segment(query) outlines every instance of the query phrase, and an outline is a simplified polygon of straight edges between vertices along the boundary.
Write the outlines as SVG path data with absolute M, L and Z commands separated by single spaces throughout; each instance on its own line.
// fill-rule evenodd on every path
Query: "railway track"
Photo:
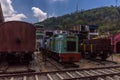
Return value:
M 65 70 L 70 69 L 79 68 L 79 65 L 78 65 L 74 63 L 61 63 L 57 61 L 53 60 L 55 59 L 47 58 L 47 61 L 53 65 L 56 69 L 57 70 Z
M 87 63 L 92 64 L 93 64 L 94 67 L 99 67 L 110 66 L 120 64 L 114 61 L 106 60 L 107 61 L 102 61 L 99 59 L 91 60 L 87 59 L 83 59 L 79 61 L 82 63 L 83 63 L 83 62 L 87 64 Z M 79 62 L 76 63 L 80 65 L 82 64 L 79 64 Z
M 15 74 L 17 73 L 4 74 L 0 74 L 0 80 L 79 80 L 77 79 L 82 80 L 119 80 L 120 78 L 120 65 L 117 65 L 115 66 L 104 67 L 96 68 L 81 69 L 67 70 L 58 71 L 46 72 L 40 72 L 24 73 L 19 73 Z
M 34 68 L 34 64 L 33 64 L 30 62 L 29 64 L 23 63 L 13 63 L 11 64 L 6 61 L 2 61 L 1 63 L 0 61 L 0 74 L 4 73 L 17 72 L 35 72 L 37 70 L 35 69 Z
M 35 72 L 35 70 L 34 69 L 30 69 L 32 68 L 28 65 L 9 65 L 5 63 L 4 63 L 0 65 L 0 74 L 4 73 L 17 72 L 22 72 L 20 73 L 25 72 Z
M 5 72 L 8 68 L 8 66 L 9 68 L 8 63 L 1 63 L 0 66 L 0 72 Z

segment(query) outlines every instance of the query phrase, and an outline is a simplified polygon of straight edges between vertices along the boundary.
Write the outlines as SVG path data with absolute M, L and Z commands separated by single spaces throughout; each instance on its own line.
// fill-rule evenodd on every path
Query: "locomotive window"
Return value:
M 74 41 L 67 41 L 67 51 L 76 51 L 76 42 Z

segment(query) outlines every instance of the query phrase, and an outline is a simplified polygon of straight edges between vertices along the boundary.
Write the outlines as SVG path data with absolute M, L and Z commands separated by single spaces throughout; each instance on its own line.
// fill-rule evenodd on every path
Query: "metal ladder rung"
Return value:
M 84 77 L 84 75 L 77 71 L 75 71 L 77 74 L 83 77 Z
M 62 80 L 65 79 L 58 73 L 55 74 Z
M 47 74 L 47 76 L 50 80 L 54 80 L 53 79 L 50 75 L 51 74 Z
M 35 80 L 39 80 L 38 75 L 35 75 Z
M 68 72 L 65 73 L 70 76 L 72 78 L 73 78 L 75 77 Z

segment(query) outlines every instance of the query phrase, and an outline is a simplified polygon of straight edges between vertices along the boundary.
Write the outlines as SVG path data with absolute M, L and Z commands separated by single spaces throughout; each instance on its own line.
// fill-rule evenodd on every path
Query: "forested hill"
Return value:
M 97 25 L 99 26 L 99 30 L 100 32 L 104 32 L 109 31 L 111 33 L 115 33 L 120 32 L 120 7 L 116 7 L 113 6 L 109 7 L 102 7 L 88 10 L 84 10 L 77 12 L 69 14 L 64 15 L 59 17 L 55 17 L 49 18 L 42 22 L 38 22 L 39 24 L 43 24 L 48 28 L 57 29 L 55 28 L 62 29 L 67 29 L 72 25 L 87 25 L 85 24 L 90 25 Z

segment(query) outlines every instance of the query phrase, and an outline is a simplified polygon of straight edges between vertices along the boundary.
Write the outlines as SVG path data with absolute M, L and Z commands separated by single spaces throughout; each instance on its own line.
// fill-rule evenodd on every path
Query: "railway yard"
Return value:
M 1 3 L 0 5 L 0 12 L 1 10 L 0 17 L 0 80 L 120 80 L 120 54 L 119 56 L 120 50 L 120 33 L 118 34 L 112 35 L 108 32 L 102 33 L 104 34 L 99 34 L 98 26 L 94 25 L 82 25 L 78 24 L 72 25 L 70 23 L 68 30 L 66 27 L 66 30 L 62 29 L 63 26 L 59 25 L 60 26 L 55 26 L 56 29 L 47 29 L 48 26 L 36 23 L 34 24 L 22 21 L 4 21 L 4 17 L 2 12 Z
M 38 55 L 41 53 L 37 52 L 39 53 L 34 53 L 38 56 L 35 58 L 39 60 L 35 60 L 39 62 L 37 62 L 40 67 L 40 71 L 43 72 L 53 71 L 60 70 L 68 70 L 73 69 L 88 68 L 102 67 L 107 66 L 118 65 L 120 62 L 119 57 L 115 56 L 112 57 L 112 56 L 108 58 L 109 59 L 105 61 L 97 60 L 82 59 L 78 62 L 76 62 L 73 64 L 67 64 L 61 63 L 63 64 L 56 62 L 56 61 L 52 59 L 47 57 L 45 62 L 44 60 L 43 62 L 41 55 Z
M 82 59 L 78 62 L 73 63 L 75 64 L 69 64 L 69 66 L 65 67 L 63 67 L 67 64 L 62 64 L 57 62 L 52 59 L 48 58 L 43 59 L 43 58 L 40 52 L 35 52 L 34 55 L 34 60 L 30 62 L 30 64 L 29 65 L 25 64 L 8 65 L 7 63 L 1 63 L 0 68 L 0 80 L 120 80 L 120 75 L 119 77 L 120 71 L 120 64 L 119 56 L 114 55 L 110 57 L 105 61 L 97 60 Z M 73 66 L 73 65 L 77 65 L 78 66 Z
M 0 30 L 3 31 L 4 34 L 1 33 L 2 38 L 1 36 L 0 44 L 4 47 L 0 47 L 0 80 L 119 80 L 120 69 L 119 60 L 119 56 L 115 55 L 111 56 L 113 52 L 113 44 L 112 46 L 111 41 L 109 38 L 91 39 L 86 40 L 87 33 L 85 30 L 85 34 L 80 32 L 78 36 L 75 34 L 55 34 L 52 36 L 48 36 L 47 33 L 40 38 L 40 42 L 36 43 L 36 32 L 35 27 L 31 24 L 24 22 L 14 21 L 10 21 L 12 22 L 8 22 L 1 24 L 2 28 Z M 15 27 L 16 31 L 11 28 Z M 7 29 L 9 30 L 7 32 L 6 28 Z M 36 44 L 38 45 L 36 48 Z M 83 28 L 85 28 L 84 25 Z M 19 26 L 17 25 L 20 24 Z M 52 32 L 48 33 L 49 34 Z
M 117 50 L 119 54 L 119 50 L 120 46 L 119 45 L 115 46 L 110 36 L 97 38 L 91 38 L 89 32 L 90 32 L 90 28 L 91 26 L 84 25 L 74 26 L 67 32 L 57 33 L 54 31 L 44 31 L 43 26 L 37 25 L 36 26 L 30 23 L 25 22 L 21 21 L 10 21 L 6 22 L 5 23 L 3 19 L 1 19 L 0 30 L 0 80 L 120 80 L 120 56 L 118 55 L 113 54 L 111 53 L 116 53 Z M 97 31 L 94 29 L 92 29 L 92 31 Z M 37 29 L 37 27 L 39 28 L 40 27 L 42 29 Z

